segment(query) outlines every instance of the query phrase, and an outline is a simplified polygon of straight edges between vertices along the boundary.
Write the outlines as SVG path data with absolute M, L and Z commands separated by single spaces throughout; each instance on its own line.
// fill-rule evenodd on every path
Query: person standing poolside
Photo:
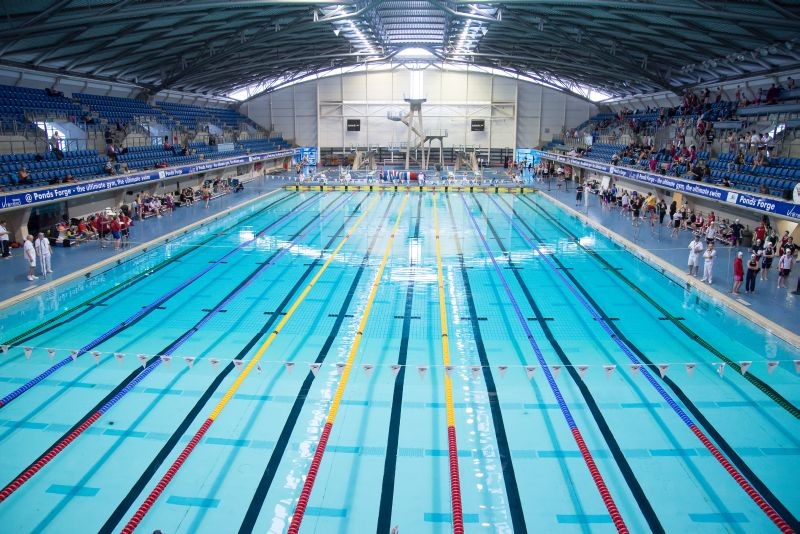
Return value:
M 5 220 L 0 220 L 0 251 L 3 259 L 10 259 L 12 256 L 9 250 L 9 232 L 7 228 L 7 224 Z
M 667 211 L 667 207 L 666 202 L 662 199 L 658 204 L 657 209 L 658 207 L 659 224 L 663 226 L 665 215 L 666 217 Z
M 35 252 L 41 263 L 41 271 L 43 276 L 53 273 L 51 266 L 51 260 L 52 252 L 49 240 L 41 231 L 34 243 Z
M 755 291 L 756 277 L 760 269 L 759 264 L 758 258 L 756 254 L 751 254 L 751 257 L 747 265 L 747 270 L 745 283 L 746 289 L 746 293 L 754 293 Z
M 696 276 L 699 272 L 699 262 L 701 254 L 703 251 L 703 246 L 699 238 L 696 234 L 688 246 L 689 251 L 688 264 L 688 274 L 691 276 Z
M 775 256 L 775 252 L 773 244 L 771 241 L 767 241 L 766 246 L 762 253 L 761 268 L 762 266 L 761 275 L 761 280 L 768 280 L 768 274 L 773 262 Z
M 784 250 L 784 254 L 780 257 L 778 265 L 779 272 L 777 288 L 786 288 L 786 281 L 788 278 L 792 269 L 794 259 L 789 248 L 785 246 Z
M 744 277 L 743 254 L 741 251 L 739 251 L 734 261 L 734 284 L 731 292 L 735 295 L 739 295 L 739 289 L 742 283 Z
M 715 247 L 713 242 L 711 242 L 703 255 L 704 259 L 704 275 L 702 281 L 712 284 L 713 269 L 714 259 L 716 255 Z
M 39 278 L 35 275 L 36 261 L 36 253 L 33 241 L 34 241 L 33 235 L 28 235 L 25 240 L 23 247 L 23 253 L 26 263 L 28 266 L 28 271 L 27 280 L 32 281 Z

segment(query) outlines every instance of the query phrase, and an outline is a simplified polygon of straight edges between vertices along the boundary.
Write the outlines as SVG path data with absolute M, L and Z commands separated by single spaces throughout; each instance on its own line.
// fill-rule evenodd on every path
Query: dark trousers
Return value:
M 746 275 L 746 292 L 754 292 L 755 288 L 757 270 L 748 269 Z
M 0 248 L 2 257 L 7 257 L 10 255 L 9 246 L 9 240 L 2 240 L 4 241 L 0 241 Z

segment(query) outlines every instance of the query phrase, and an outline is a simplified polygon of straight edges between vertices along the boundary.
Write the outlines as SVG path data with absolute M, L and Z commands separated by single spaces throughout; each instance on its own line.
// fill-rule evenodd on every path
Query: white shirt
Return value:
M 786 254 L 782 256 L 781 257 L 779 261 L 779 268 L 782 269 L 791 269 L 793 264 L 793 259 L 791 255 Z
M 4 225 L 0 225 L 0 241 L 8 241 L 9 239 L 8 231 Z
M 33 242 L 26 239 L 23 246 L 23 252 L 26 259 L 30 260 L 35 259 L 36 255 Z
M 714 259 L 716 255 L 716 250 L 712 249 L 707 249 L 703 256 L 706 263 L 713 263 Z
M 46 237 L 44 238 L 37 238 L 35 241 L 34 246 L 37 254 L 44 256 L 51 255 L 51 249 L 49 241 Z
M 758 144 L 760 141 L 760 136 L 757 134 L 753 134 L 751 137 L 750 142 L 751 140 L 751 144 Z
M 690 243 L 688 247 L 690 251 L 690 258 L 696 262 L 699 258 L 703 250 L 703 246 L 701 242 L 695 240 Z

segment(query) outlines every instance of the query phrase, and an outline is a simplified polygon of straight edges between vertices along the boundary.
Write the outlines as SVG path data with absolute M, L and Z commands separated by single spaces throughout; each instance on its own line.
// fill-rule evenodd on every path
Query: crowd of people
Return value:
M 756 292 L 756 281 L 769 282 L 772 268 L 777 266 L 777 289 L 786 288 L 789 276 L 792 271 L 800 246 L 795 243 L 788 230 L 779 236 L 766 214 L 752 231 L 737 219 L 731 221 L 724 219 L 720 221 L 713 210 L 708 213 L 691 208 L 686 202 L 679 206 L 675 200 L 668 206 L 664 199 L 658 200 L 652 192 L 644 195 L 612 185 L 602 190 L 595 184 L 587 188 L 597 193 L 604 209 L 616 209 L 624 218 L 630 218 L 634 231 L 634 237 L 638 237 L 638 228 L 643 221 L 648 221 L 653 230 L 663 225 L 670 228 L 670 237 L 679 239 L 684 232 L 688 232 L 693 236 L 688 245 L 687 273 L 691 276 L 699 276 L 701 264 L 703 268 L 702 281 L 711 284 L 713 279 L 713 268 L 718 246 L 741 248 L 746 241 L 751 243 L 748 251 L 739 250 L 733 264 L 734 284 L 730 292 L 738 296 L 741 285 L 745 283 L 745 292 L 751 294 Z M 576 191 L 576 205 L 582 203 L 584 187 L 578 187 Z M 793 293 L 800 294 L 800 278 L 797 287 Z
M 243 188 L 241 182 L 224 179 L 209 180 L 198 189 L 187 187 L 160 195 L 145 193 L 138 194 L 133 200 L 117 209 L 107 208 L 86 217 L 74 218 L 67 217 L 35 235 L 26 236 L 20 245 L 13 242 L 11 232 L 6 221 L 0 220 L 0 258 L 12 259 L 12 244 L 21 250 L 27 268 L 26 277 L 30 282 L 52 273 L 52 246 L 75 247 L 89 241 L 97 241 L 101 248 L 112 247 L 116 251 L 130 245 L 132 228 L 136 221 L 141 221 L 150 216 L 159 217 L 170 214 L 177 207 L 183 205 L 193 205 L 199 197 L 204 201 L 207 208 L 214 195 L 234 190 L 240 192 Z

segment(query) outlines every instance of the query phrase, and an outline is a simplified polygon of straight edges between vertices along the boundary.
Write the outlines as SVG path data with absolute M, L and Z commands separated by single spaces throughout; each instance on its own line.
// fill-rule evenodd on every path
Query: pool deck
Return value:
M 197 202 L 193 205 L 177 208 L 171 213 L 158 218 L 151 217 L 133 223 L 130 245 L 114 251 L 113 242 L 107 241 L 103 249 L 97 240 L 87 242 L 79 246 L 65 247 L 53 246 L 51 262 L 54 273 L 47 278 L 41 277 L 40 269 L 37 263 L 37 274 L 40 278 L 31 282 L 27 281 L 27 265 L 24 260 L 21 249 L 12 249 L 12 259 L 0 260 L 0 307 L 4 307 L 9 299 L 35 293 L 46 285 L 60 282 L 64 278 L 81 270 L 126 253 L 135 247 L 158 239 L 168 234 L 240 205 L 272 191 L 282 188 L 288 182 L 268 176 L 248 182 L 240 193 L 229 193 L 212 199 L 207 209 L 202 202 Z
M 745 294 L 743 284 L 738 296 L 734 297 L 731 293 L 733 282 L 733 262 L 736 252 L 740 250 L 747 254 L 749 249 L 745 247 L 718 246 L 714 270 L 713 283 L 709 285 L 714 297 L 722 299 L 737 310 L 756 314 L 784 328 L 795 335 L 800 331 L 800 321 L 798 314 L 800 310 L 800 296 L 792 293 L 796 288 L 800 269 L 793 268 L 785 289 L 777 289 L 777 261 L 774 262 L 767 281 L 757 280 L 754 294 Z M 597 195 L 588 194 L 584 205 L 576 206 L 574 187 L 567 191 L 557 191 L 554 184 L 549 192 L 546 185 L 542 184 L 541 193 L 582 214 L 590 221 L 620 236 L 674 267 L 674 272 L 697 286 L 703 285 L 699 278 L 690 277 L 686 274 L 688 253 L 687 248 L 693 233 L 682 230 L 677 237 L 671 237 L 667 223 L 653 232 L 647 223 L 642 223 L 636 236 L 630 219 L 622 216 L 620 210 L 603 208 Z

